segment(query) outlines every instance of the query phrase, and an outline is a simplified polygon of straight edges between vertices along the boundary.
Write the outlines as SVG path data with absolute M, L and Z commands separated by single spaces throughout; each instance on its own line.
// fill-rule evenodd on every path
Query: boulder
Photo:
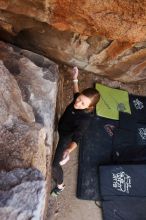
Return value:
M 36 169 L 28 168 L 30 169 L 21 169 L 19 168 L 9 172 L 3 171 L 0 172 L 0 219 L 3 220 L 30 220 L 28 219 L 38 220 L 43 219 L 44 215 L 45 204 L 46 196 L 46 183 L 43 176 L 42 176 L 41 172 Z

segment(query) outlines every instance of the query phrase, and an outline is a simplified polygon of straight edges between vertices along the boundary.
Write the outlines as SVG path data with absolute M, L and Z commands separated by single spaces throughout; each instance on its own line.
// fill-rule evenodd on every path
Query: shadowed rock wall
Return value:
M 53 62 L 44 57 L 8 44 L 0 42 L 0 126 L 0 219 L 19 219 L 24 220 L 33 219 L 38 220 L 43 219 L 45 211 L 46 200 L 48 189 L 47 179 L 50 174 L 50 164 L 52 152 L 53 142 L 54 124 L 56 103 L 58 72 L 58 66 Z

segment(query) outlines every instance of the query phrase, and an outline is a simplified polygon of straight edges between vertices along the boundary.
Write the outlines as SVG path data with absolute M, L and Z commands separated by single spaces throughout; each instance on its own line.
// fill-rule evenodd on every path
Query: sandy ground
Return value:
M 76 196 L 77 175 L 78 159 L 77 160 L 78 150 L 76 150 L 72 153 L 70 161 L 69 160 L 68 164 L 64 165 L 64 176 L 66 187 L 65 189 L 60 196 L 56 197 L 58 199 L 50 197 L 49 202 L 49 206 L 48 215 L 47 219 L 50 220 L 95 220 L 101 220 L 102 219 L 101 214 L 101 209 L 97 207 L 93 201 L 89 201 L 79 200 Z

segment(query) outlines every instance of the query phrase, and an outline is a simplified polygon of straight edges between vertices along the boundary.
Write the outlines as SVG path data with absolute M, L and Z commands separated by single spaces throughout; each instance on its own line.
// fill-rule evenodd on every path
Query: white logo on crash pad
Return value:
M 113 173 L 113 187 L 117 189 L 119 191 L 129 193 L 129 188 L 131 188 L 131 177 L 128 175 L 123 171 L 118 173 Z
M 141 110 L 143 107 L 144 109 L 144 106 L 142 102 L 137 98 L 138 99 L 133 100 L 133 101 L 135 108 Z
M 139 134 L 143 140 L 146 140 L 146 128 L 139 128 L 138 131 L 139 129 Z

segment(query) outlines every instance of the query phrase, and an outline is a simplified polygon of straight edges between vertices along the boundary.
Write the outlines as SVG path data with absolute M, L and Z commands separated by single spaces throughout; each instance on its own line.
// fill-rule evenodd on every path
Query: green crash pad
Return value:
M 131 112 L 129 102 L 129 96 L 127 91 L 111 88 L 98 83 L 96 83 L 96 88 L 99 92 L 101 96 L 99 101 L 97 105 L 96 106 L 96 114 L 103 117 L 118 120 L 119 118 L 119 112 L 126 112 L 131 114 Z

